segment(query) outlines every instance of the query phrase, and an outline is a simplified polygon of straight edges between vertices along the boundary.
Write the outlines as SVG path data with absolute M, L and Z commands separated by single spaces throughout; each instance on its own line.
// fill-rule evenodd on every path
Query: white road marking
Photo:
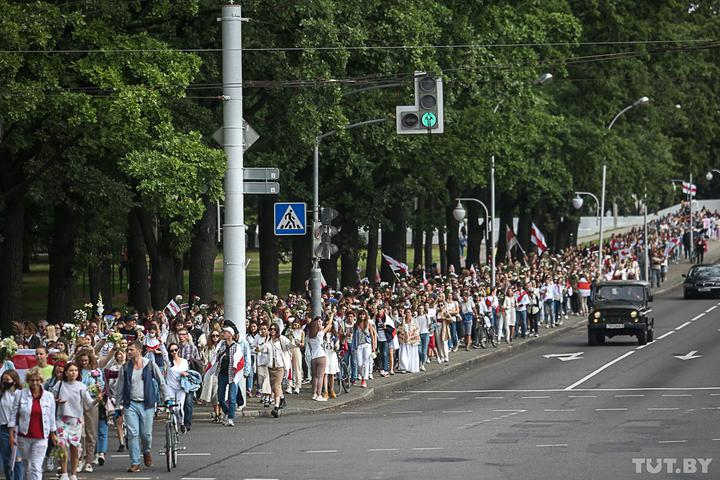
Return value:
M 639 397 L 643 397 L 646 395 L 642 394 L 624 394 L 620 395 L 615 395 L 616 398 L 624 398 Z
M 712 311 L 718 307 L 716 304 L 715 306 L 713 306 L 706 310 L 705 313 L 708 313 Z
M 114 477 L 113 476 L 114 480 L 153 480 L 153 477 Z
M 574 409 L 545 409 L 544 412 L 572 412 L 577 411 Z
M 305 453 L 312 454 L 334 453 L 335 453 L 339 452 L 337 451 L 339 450 L 307 450 L 309 451 L 305 451 Z
M 455 414 L 472 413 L 472 411 L 468 410 L 448 410 L 446 411 L 442 411 L 443 414 Z
M 720 391 L 720 386 L 710 386 L 706 387 L 640 387 L 618 388 L 581 388 L 573 389 L 573 392 L 615 392 L 640 391 Z M 568 393 L 566 388 L 558 389 L 511 389 L 457 390 L 448 391 L 426 390 L 413 391 L 412 393 L 420 394 L 443 393 L 454 393 L 458 394 L 463 393 L 480 394 L 485 393 L 555 393 L 559 392 Z
M 595 411 L 626 411 L 629 409 L 625 408 L 596 408 Z
M 627 352 L 619 357 L 607 363 L 584 377 L 571 385 L 565 388 L 566 391 L 572 390 L 576 387 L 608 368 L 618 362 L 631 355 L 636 352 L 633 350 Z
M 443 450 L 445 448 L 443 447 L 415 447 L 411 450 L 418 451 L 439 450 Z
M 668 411 L 679 410 L 679 407 L 650 407 L 646 409 L 649 411 Z
M 213 477 L 182 477 L 181 480 L 217 480 Z
M 434 401 L 451 400 L 456 400 L 456 397 L 431 397 L 427 399 L 430 401 Z
M 112 458 L 129 458 L 129 454 L 114 454 L 109 456 Z
M 658 340 L 661 340 L 675 333 L 675 331 L 673 330 L 670 331 L 664 334 L 659 337 L 658 336 Z
M 545 447 L 567 447 L 567 444 L 540 444 L 538 445 L 535 446 L 540 448 Z
M 411 399 L 408 397 L 397 397 L 399 398 L 395 398 L 392 400 L 401 401 L 407 401 Z
M 550 398 L 549 396 L 523 396 L 522 399 L 545 399 Z
M 178 453 L 178 456 L 210 456 L 213 454 L 209 453 Z
M 271 455 L 274 453 L 272 452 L 245 452 L 241 454 L 244 455 Z
M 687 440 L 667 440 L 665 441 L 658 441 L 659 444 L 664 444 L 681 443 L 687 443 Z
M 379 448 L 375 449 L 368 449 L 368 452 L 384 452 L 395 451 L 399 451 L 399 449 L 397 448 Z
M 663 394 L 660 396 L 665 397 L 692 397 L 692 394 Z
M 679 326 L 675 328 L 676 331 L 680 330 L 688 325 L 689 325 L 692 323 L 688 321 Z
M 597 396 L 595 395 L 569 395 L 568 398 L 597 398 Z
M 524 412 L 527 410 L 508 409 L 501 409 L 497 410 L 493 410 L 493 412 L 502 413 L 509 413 L 513 412 L 515 413 Z
M 279 479 L 273 478 L 246 478 L 243 480 L 277 480 Z M 135 478 L 137 478 L 136 476 Z
M 710 439 L 713 441 L 720 441 L 720 438 L 712 438 L 714 439 Z
M 344 415 L 369 415 L 372 413 L 368 412 L 342 412 L 339 414 Z
M 711 393 L 710 396 L 720 396 L 720 393 Z
M 418 411 L 414 410 L 416 411 L 402 411 L 390 412 L 393 414 L 418 414 L 422 413 L 422 411 Z
M 707 313 L 704 312 L 702 313 L 701 313 L 692 318 L 691 321 L 693 321 L 693 322 L 702 317 Z
M 720 407 L 703 407 L 702 410 L 720 410 Z
M 476 396 L 475 399 L 504 399 L 504 397 L 502 396 Z

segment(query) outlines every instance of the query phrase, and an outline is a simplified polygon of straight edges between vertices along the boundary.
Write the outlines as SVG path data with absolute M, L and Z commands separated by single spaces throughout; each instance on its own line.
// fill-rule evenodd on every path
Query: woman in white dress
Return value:
M 323 346 L 325 350 L 326 356 L 324 394 L 323 393 L 324 398 L 336 398 L 336 393 L 334 390 L 334 377 L 340 370 L 337 353 L 336 353 L 339 348 L 339 342 L 337 332 L 333 321 L 333 325 L 329 331 L 325 333 Z
M 189 365 L 188 361 L 180 356 L 178 344 L 170 343 L 167 349 L 170 356 L 170 362 L 166 377 L 167 394 L 170 398 L 174 398 L 176 403 L 179 407 L 183 406 L 185 401 L 186 393 L 181 387 L 180 378 L 188 375 Z M 178 417 L 178 424 L 183 426 L 184 415 L 183 408 L 175 408 L 175 413 Z
M 288 387 L 287 393 L 292 393 L 299 394 L 303 380 L 303 372 L 302 368 L 303 356 L 302 350 L 305 344 L 305 334 L 299 321 L 294 319 L 288 337 L 291 342 L 291 347 L 290 351 L 291 357 L 292 380 Z
M 211 416 L 213 423 L 217 423 L 221 413 L 221 409 L 217 399 L 217 378 L 216 369 L 210 368 L 217 363 L 217 346 L 220 341 L 220 332 L 214 329 L 208 335 L 209 339 L 206 343 L 204 350 L 204 357 L 207 362 L 207 369 L 203 377 L 203 385 L 200 399 L 206 403 L 212 405 L 213 409 Z
M 505 334 L 506 342 L 512 342 L 516 323 L 516 301 L 512 287 L 509 287 L 506 291 L 505 300 L 504 298 L 503 308 L 505 312 Z
M 398 328 L 398 335 L 400 345 L 399 354 L 399 369 L 405 373 L 417 373 L 420 371 L 418 346 L 420 343 L 420 338 L 419 327 L 417 323 L 414 319 L 412 309 L 405 309 L 403 322 Z

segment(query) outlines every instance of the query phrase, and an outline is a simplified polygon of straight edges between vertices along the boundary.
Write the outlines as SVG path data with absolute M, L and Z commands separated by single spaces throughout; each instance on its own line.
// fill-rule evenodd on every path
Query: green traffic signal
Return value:
M 422 117 L 421 122 L 422 120 L 422 125 L 427 128 L 431 128 L 434 127 L 437 122 L 437 118 L 435 114 L 431 112 L 425 112 Z

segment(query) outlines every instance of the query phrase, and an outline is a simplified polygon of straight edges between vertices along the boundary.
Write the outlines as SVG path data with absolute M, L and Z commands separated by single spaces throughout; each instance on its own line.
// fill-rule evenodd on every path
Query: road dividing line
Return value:
M 502 413 L 521 413 L 527 411 L 525 410 L 509 409 L 501 410 L 503 409 L 499 409 L 497 410 L 493 410 L 493 412 Z
M 308 450 L 310 451 L 305 451 L 305 453 L 312 454 L 334 453 L 335 453 L 339 452 L 337 451 L 339 450 Z
M 714 306 L 713 306 L 706 310 L 705 313 L 708 313 L 714 310 L 719 306 L 716 305 Z
M 472 411 L 468 410 L 448 410 L 446 411 L 442 411 L 443 414 L 455 414 L 472 413 Z
M 687 443 L 687 440 L 667 440 L 665 441 L 658 441 L 659 444 L 665 444 L 682 443 Z
M 720 410 L 720 407 L 702 407 L 702 410 Z
M 597 396 L 595 395 L 569 395 L 568 398 L 597 398 Z
M 661 340 L 675 333 L 675 331 L 673 330 L 670 331 L 660 336 L 657 340 Z
M 615 395 L 616 398 L 624 398 L 639 397 L 643 397 L 646 395 L 642 394 L 625 394 L 621 395 Z
M 399 451 L 399 448 L 378 448 L 374 449 L 368 449 L 368 452 L 382 452 Z
M 443 447 L 415 447 L 411 449 L 414 451 L 421 451 L 438 450 L 442 450 L 445 448 Z
M 681 330 L 683 328 L 691 324 L 691 322 L 689 321 L 675 328 L 675 331 Z
M 702 313 L 701 313 L 692 318 L 690 321 L 694 321 L 693 322 L 707 314 L 704 312 Z
M 430 401 L 434 401 L 451 400 L 456 400 L 456 397 L 431 397 L 427 399 Z
M 720 441 L 720 438 L 712 438 L 714 439 L 710 439 L 713 441 Z
M 421 411 L 398 411 L 394 412 L 390 412 L 393 414 L 419 414 L 423 412 Z
M 271 455 L 274 453 L 272 452 L 243 452 L 242 455 Z
M 577 411 L 574 409 L 545 409 L 544 412 L 572 412 Z
M 693 395 L 691 394 L 663 394 L 660 396 L 665 397 L 690 397 Z
M 213 454 L 209 453 L 178 453 L 178 456 L 210 456 Z
M 504 399 L 504 397 L 502 396 L 476 396 L 475 399 Z
M 626 411 L 629 409 L 627 408 L 596 408 L 595 411 Z
M 549 396 L 523 396 L 522 399 L 545 399 L 550 398 Z
M 627 352 L 619 357 L 604 365 L 599 368 L 571 385 L 565 388 L 564 390 L 569 391 L 580 385 L 591 378 L 613 365 L 618 362 L 631 355 L 635 353 L 635 349 Z
M 535 446 L 541 448 L 548 447 L 567 447 L 567 444 L 539 444 L 541 445 L 537 445 Z
M 677 407 L 650 407 L 646 409 L 649 411 L 673 411 L 678 410 L 681 408 Z

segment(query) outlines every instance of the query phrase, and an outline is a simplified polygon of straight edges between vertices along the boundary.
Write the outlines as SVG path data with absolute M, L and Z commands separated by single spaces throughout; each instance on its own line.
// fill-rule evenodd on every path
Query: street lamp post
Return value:
M 582 206 L 584 202 L 582 196 L 590 196 L 596 201 L 596 212 L 599 225 L 599 245 L 602 246 L 603 239 L 602 220 L 604 204 L 605 181 L 606 173 L 606 166 L 603 165 L 602 197 L 604 202 L 598 200 L 597 196 L 590 192 L 586 192 L 580 191 L 574 192 L 576 196 L 572 201 L 573 207 L 579 210 Z M 599 248 L 598 255 L 598 269 L 601 270 L 602 266 L 602 248 Z
M 605 204 L 606 182 L 606 166 L 604 163 L 603 167 L 602 182 L 601 207 L 599 242 L 600 240 L 598 255 L 598 281 L 602 275 L 603 239 L 603 223 Z M 631 109 L 649 102 L 649 97 L 643 96 L 630 105 L 621 110 L 612 120 L 608 126 L 608 130 L 611 130 L 616 121 L 626 112 Z
M 487 206 L 481 201 L 477 199 L 461 197 L 462 198 L 456 198 L 457 204 L 453 211 L 453 215 L 456 221 L 460 222 L 466 217 L 466 211 L 461 202 L 465 201 L 478 203 L 482 206 L 485 212 L 486 234 L 486 246 L 487 244 L 487 232 L 490 232 L 494 239 L 494 226 L 490 222 L 490 215 Z M 491 280 L 494 287 L 496 274 L 495 269 L 495 264 L 494 259 L 491 263 Z M 494 257 L 494 252 L 492 252 L 490 256 Z
M 694 236 L 693 213 L 692 173 L 690 173 L 687 195 L 689 212 L 689 230 L 690 250 L 689 255 L 691 263 L 693 262 L 694 248 Z M 676 182 L 685 183 L 685 180 L 679 179 L 671 179 L 674 191 L 676 187 Z M 720 171 L 713 169 L 711 171 L 707 172 L 706 177 L 708 181 L 713 179 L 712 171 L 720 172 Z
M 496 266 L 495 245 L 497 240 L 496 233 L 496 229 L 494 228 L 495 212 L 495 155 L 491 154 L 491 201 L 490 216 L 493 223 L 491 230 L 491 243 L 490 247 L 491 263 L 491 275 L 492 287 L 495 287 L 496 274 Z M 553 76 L 551 73 L 543 73 L 534 83 L 541 86 L 552 80 Z M 493 114 L 496 114 L 504 100 L 505 99 L 499 101 L 493 109 Z
M 315 140 L 313 156 L 313 236 L 320 224 L 319 187 L 319 149 L 321 141 L 326 138 L 336 134 L 337 130 L 332 130 L 317 136 Z M 313 318 L 321 315 L 322 310 L 321 301 L 321 271 L 319 265 L 319 258 L 313 250 L 313 266 L 311 270 L 310 288 L 311 296 L 311 306 Z M 388 118 L 378 118 L 348 125 L 341 129 L 348 130 L 362 126 L 386 122 Z

